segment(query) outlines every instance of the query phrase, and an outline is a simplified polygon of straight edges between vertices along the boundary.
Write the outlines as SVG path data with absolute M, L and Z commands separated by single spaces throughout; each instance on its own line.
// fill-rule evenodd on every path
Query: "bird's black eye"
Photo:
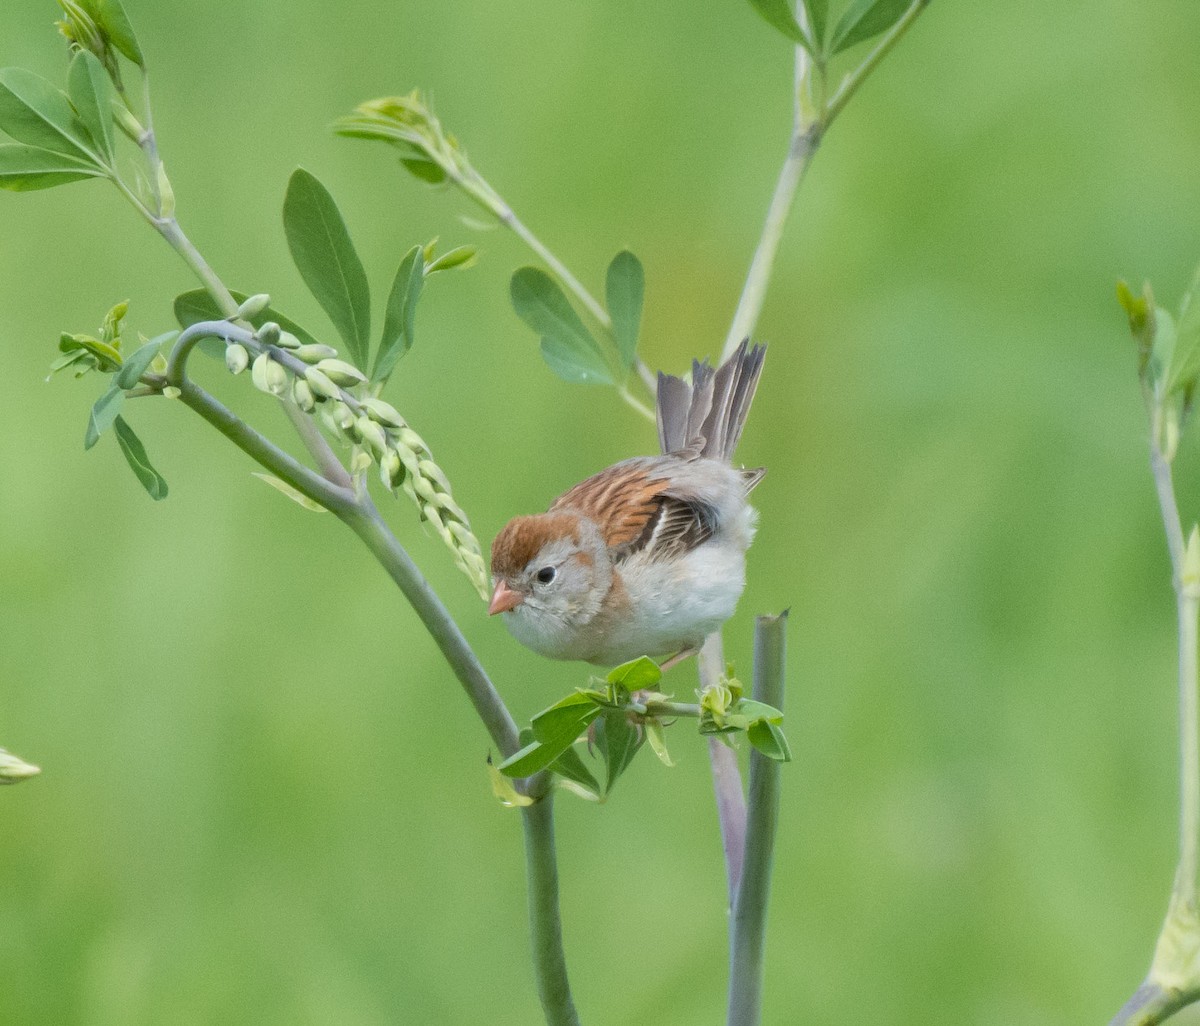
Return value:
M 556 575 L 556 569 L 552 566 L 547 566 L 539 570 L 536 575 L 537 581 L 543 584 L 548 584 L 552 582 Z

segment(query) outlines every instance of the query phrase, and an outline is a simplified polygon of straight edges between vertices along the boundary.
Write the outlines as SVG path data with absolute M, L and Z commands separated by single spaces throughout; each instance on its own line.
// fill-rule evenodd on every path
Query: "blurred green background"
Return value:
M 1027 1025 L 1105 1022 L 1142 977 L 1165 906 L 1176 850 L 1174 619 L 1168 564 L 1146 464 L 1146 429 L 1114 279 L 1147 277 L 1173 306 L 1200 255 L 1200 83 L 1194 2 L 1021 3 L 933 5 L 834 127 L 801 193 L 759 329 L 772 351 L 740 456 L 772 470 L 756 497 L 763 517 L 741 610 L 726 632 L 729 653 L 748 673 L 752 614 L 791 607 L 788 714 L 795 762 L 787 769 L 768 956 L 765 1021 Z M 540 1018 L 528 967 L 520 825 L 488 792 L 485 736 L 415 619 L 359 544 L 330 517 L 305 513 L 250 477 L 251 463 L 195 417 L 165 401 L 134 407 L 131 417 L 173 490 L 166 503 L 149 502 L 108 438 L 86 455 L 80 442 L 97 379 L 43 381 L 59 330 L 92 331 L 113 301 L 132 300 L 131 325 L 150 336 L 171 326 L 171 298 L 195 282 L 109 186 L 85 183 L 32 195 L 0 194 L 0 327 L 6 400 L 0 407 L 0 743 L 45 768 L 40 779 L 0 793 L 0 1016 L 8 1024 L 528 1024 Z M 278 214 L 288 173 L 304 164 L 338 197 L 381 301 L 399 257 L 415 241 L 480 244 L 479 267 L 433 281 L 421 308 L 417 342 L 388 395 L 430 442 L 485 542 L 514 514 L 536 510 L 591 470 L 654 448 L 653 434 L 606 390 L 567 386 L 549 374 L 507 301 L 507 276 L 530 259 L 514 237 L 464 227 L 465 199 L 419 185 L 383 147 L 334 138 L 329 122 L 365 98 L 424 87 L 485 176 L 593 289 L 614 252 L 629 245 L 648 268 L 644 358 L 671 371 L 720 348 L 787 140 L 791 49 L 743 3 L 411 2 L 225 0 L 196 5 L 126 0 L 152 68 L 159 134 L 185 226 L 226 281 L 326 330 L 288 259 Z M 640 758 L 606 807 L 558 802 L 565 929 L 579 1007 L 587 1023 L 699 1024 L 721 1021 L 725 980 L 724 878 L 703 748 L 682 724 L 668 734 L 678 769 Z M 523 720 L 582 680 L 582 668 L 545 663 L 510 640 L 401 500 L 388 513 Z M 61 80 L 65 63 L 50 1 L 0 5 L 0 59 Z M 207 365 L 213 386 L 269 430 L 286 427 L 266 400 Z M 1200 456 L 1193 441 L 1179 462 L 1185 518 L 1200 514 Z M 695 678 L 681 669 L 672 690 L 686 698 Z

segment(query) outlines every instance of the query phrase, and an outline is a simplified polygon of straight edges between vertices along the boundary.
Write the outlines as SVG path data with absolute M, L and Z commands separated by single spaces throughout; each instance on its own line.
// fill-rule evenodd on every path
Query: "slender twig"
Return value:
M 752 335 L 759 319 L 781 239 L 799 187 L 823 138 L 853 95 L 897 43 L 928 4 L 929 0 L 915 0 L 864 60 L 845 79 L 834 95 L 826 101 L 823 96 L 825 67 L 816 65 L 803 47 L 796 46 L 793 127 L 787 153 L 780 171 L 764 225 L 723 350 L 722 360 L 728 359 L 742 340 Z M 796 19 L 807 26 L 805 6 L 799 2 L 796 6 Z M 814 110 L 812 98 L 814 74 L 819 79 L 817 92 L 821 93 Z
M 757 1026 L 761 1018 L 767 916 L 774 845 L 778 819 L 780 783 L 780 764 L 752 749 L 750 756 L 750 776 L 744 864 L 736 895 L 730 929 L 730 977 L 728 1026 Z M 782 710 L 784 693 L 787 612 L 776 616 L 761 616 L 755 622 L 753 697 Z
M 862 63 L 850 74 L 844 80 L 829 101 L 824 114 L 825 127 L 828 127 L 844 108 L 856 91 L 890 52 L 916 19 L 928 5 L 931 0 L 915 0 L 912 4 L 882 38 Z
M 538 992 L 548 1026 L 579 1026 L 579 1020 L 572 998 L 564 956 L 559 909 L 559 890 L 555 851 L 552 789 L 547 789 L 544 796 L 522 810 L 526 853 L 528 903 L 533 955 Z

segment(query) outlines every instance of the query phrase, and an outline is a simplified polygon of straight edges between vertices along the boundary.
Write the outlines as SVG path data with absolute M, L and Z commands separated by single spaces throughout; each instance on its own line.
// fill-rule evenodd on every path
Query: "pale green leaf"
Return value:
M 85 432 L 84 447 L 86 451 L 94 446 L 102 434 L 112 426 L 120 411 L 125 396 L 122 388 L 114 385 L 97 400 L 90 411 L 87 427 Z
M 253 476 L 263 481 L 305 509 L 316 512 L 327 512 L 326 508 L 301 492 L 288 483 L 270 474 L 259 472 L 251 472 Z
M 285 198 L 283 213 L 284 227 L 290 252 L 303 280 L 320 304 L 343 339 L 352 362 L 359 367 L 367 367 L 370 339 L 370 297 L 366 275 L 339 210 L 327 189 L 308 171 L 298 168 L 291 176 Z
M 422 246 L 414 246 L 403 258 L 395 275 L 388 299 L 382 335 L 371 379 L 372 383 L 384 382 L 389 378 L 396 364 L 411 348 L 414 338 L 416 307 L 423 288 L 425 273 Z
M 885 32 L 900 18 L 911 5 L 911 0 L 853 0 L 835 26 L 829 44 L 829 54 L 836 54 Z
M 11 191 L 30 191 L 44 189 L 85 179 L 105 176 L 105 171 L 93 163 L 61 153 L 23 144 L 0 144 L 0 189 Z
M 114 90 L 110 79 L 102 64 L 92 53 L 80 49 L 72 60 L 68 75 L 68 91 L 70 99 L 87 130 L 98 152 L 111 167 L 115 158 L 115 140 L 111 107 L 114 96 Z
M 606 278 L 606 301 L 612 324 L 612 331 L 623 368 L 631 368 L 635 361 L 642 314 L 644 294 L 644 271 L 639 259 L 631 252 L 626 250 L 617 254 L 608 267 Z
M 168 493 L 167 483 L 152 465 L 140 440 L 122 417 L 117 416 L 114 423 L 115 434 L 122 452 L 135 475 L 151 497 L 157 501 L 165 498 Z
M 65 94 L 40 76 L 21 68 L 0 69 L 0 130 L 19 142 L 73 157 L 98 166 L 98 162 L 88 130 L 75 112 Z

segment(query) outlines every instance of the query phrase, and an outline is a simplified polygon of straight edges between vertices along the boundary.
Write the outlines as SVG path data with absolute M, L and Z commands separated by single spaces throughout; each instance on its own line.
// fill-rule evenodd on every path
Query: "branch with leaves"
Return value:
M 486 596 L 487 572 L 481 548 L 427 444 L 381 393 L 414 341 L 417 306 L 430 276 L 474 262 L 475 248 L 464 245 L 439 254 L 433 243 L 413 245 L 400 261 L 375 335 L 367 276 L 335 200 L 315 176 L 300 168 L 290 178 L 283 205 L 286 241 L 299 275 L 322 309 L 341 345 L 334 347 L 275 308 L 268 294 L 230 290 L 185 233 L 176 216 L 174 193 L 155 135 L 145 56 L 119 0 L 59 0 L 72 56 L 65 91 L 22 69 L 0 70 L 0 129 L 14 141 L 0 146 L 0 188 L 23 192 L 91 179 L 108 180 L 191 268 L 202 286 L 175 298 L 176 329 L 130 343 L 127 304 L 114 305 L 96 333 L 63 333 L 53 370 L 107 379 L 87 421 L 85 447 L 92 448 L 110 431 L 141 485 L 157 500 L 169 490 L 125 417 L 133 400 L 169 397 L 199 415 L 265 468 L 260 477 L 306 508 L 330 510 L 353 530 L 396 583 L 447 660 L 502 757 L 491 773 L 496 795 L 524 815 L 535 975 L 548 1024 L 578 1024 L 563 955 L 551 797 L 553 782 L 592 801 L 603 801 L 645 743 L 670 766 L 664 732 L 675 721 L 693 718 L 724 766 L 722 819 L 733 909 L 729 1022 L 752 1026 L 760 1017 L 766 911 L 779 789 L 778 765 L 791 757 L 782 729 L 784 617 L 759 619 L 751 697 L 710 648 L 698 702 L 680 702 L 658 690 L 663 672 L 651 659 L 638 659 L 588 683 L 546 710 L 521 733 L 467 640 L 374 505 L 369 484 L 409 497 L 421 522 L 441 538 L 474 588 Z M 479 174 L 418 93 L 367 102 L 338 124 L 340 133 L 398 146 L 403 166 L 428 183 L 453 185 L 524 241 L 544 266 L 518 268 L 508 290 L 515 312 L 537 334 L 547 366 L 568 383 L 612 385 L 627 404 L 650 419 L 654 378 L 639 352 L 646 275 L 636 255 L 623 250 L 609 262 L 602 305 Z M 824 0 L 805 0 L 793 15 L 786 3 L 751 1 L 770 23 L 799 44 L 794 138 L 732 328 L 747 336 L 756 325 L 782 229 L 800 179 L 825 129 L 925 5 L 856 0 L 831 24 Z M 199 348 L 282 404 L 313 464 L 299 461 L 230 410 L 192 377 L 190 360 Z M 880 43 L 827 100 L 825 75 L 834 57 L 881 34 Z M 751 774 L 748 804 L 728 744 L 741 735 L 750 742 Z M 9 756 L 0 773 L 37 772 Z M 128 90 L 125 75 L 140 77 L 141 91 Z
M 1200 683 L 1198 679 L 1198 621 L 1200 617 L 1200 527 L 1193 525 L 1186 537 L 1174 487 L 1174 469 L 1182 433 L 1192 414 L 1200 378 L 1200 270 L 1175 316 L 1158 305 L 1148 283 L 1137 296 L 1121 281 L 1117 291 L 1137 347 L 1137 367 L 1150 425 L 1150 463 L 1172 567 L 1178 622 L 1178 684 L 1180 727 L 1180 856 L 1165 918 L 1146 979 L 1112 1021 L 1112 1026 L 1153 1026 L 1200 998 L 1200 736 Z

